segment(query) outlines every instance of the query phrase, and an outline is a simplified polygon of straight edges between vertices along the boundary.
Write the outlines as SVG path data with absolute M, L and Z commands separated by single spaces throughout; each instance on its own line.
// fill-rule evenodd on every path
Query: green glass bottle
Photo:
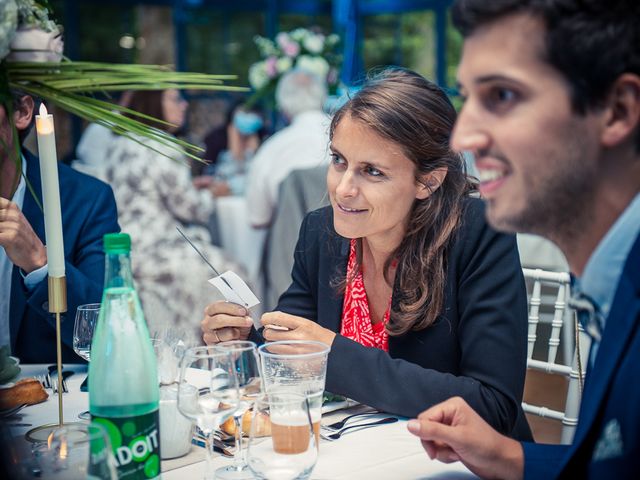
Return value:
M 105 259 L 106 263 L 105 282 L 100 314 L 92 342 L 89 370 L 89 398 L 92 421 L 103 425 L 109 434 L 116 459 L 119 479 L 151 479 L 160 477 L 159 390 L 155 356 L 142 310 L 133 282 L 130 257 L 130 237 L 126 234 L 106 234 L 104 238 Z

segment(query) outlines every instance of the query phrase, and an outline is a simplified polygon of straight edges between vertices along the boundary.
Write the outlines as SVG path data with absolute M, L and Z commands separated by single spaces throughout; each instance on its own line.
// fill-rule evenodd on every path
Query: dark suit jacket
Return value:
M 628 257 L 618 286 L 593 368 L 589 369 L 583 393 L 579 421 L 572 446 L 539 445 L 524 443 L 525 463 L 525 478 L 541 479 L 560 478 L 608 478 L 615 479 L 640 477 L 640 246 L 640 235 L 636 240 Z
M 436 323 L 425 329 L 389 338 L 389 354 L 375 348 L 367 348 L 338 334 L 329 354 L 326 389 L 388 412 L 411 417 L 452 396 L 461 396 L 485 419 L 499 431 L 523 439 L 531 439 L 531 433 L 521 410 L 521 404 L 526 366 L 526 340 L 527 318 L 526 292 L 514 236 L 498 233 L 489 227 L 485 220 L 483 202 L 477 199 L 467 199 L 460 229 L 449 254 L 444 309 Z M 335 332 L 340 332 L 343 297 L 331 287 L 331 280 L 346 273 L 350 241 L 335 233 L 331 206 L 310 213 L 304 220 L 295 252 L 295 263 L 292 274 L 293 283 L 280 299 L 278 310 L 310 319 Z M 393 298 L 400 293 L 394 288 Z
M 81 359 L 72 350 L 72 335 L 77 305 L 101 302 L 104 277 L 104 255 L 102 245 L 102 235 L 119 231 L 116 204 L 111 188 L 97 179 L 80 173 L 59 162 L 58 166 L 65 259 L 65 271 L 67 286 L 67 312 L 63 315 L 62 332 L 62 347 L 63 361 L 79 363 Z M 13 266 L 10 305 L 10 325 L 12 354 L 20 358 L 23 363 L 55 363 L 56 357 L 55 315 L 48 313 L 48 282 L 47 277 L 30 292 L 26 290 L 18 267 Z M 37 235 L 45 244 L 44 216 L 29 190 L 26 190 L 22 211 Z M 27 178 L 41 204 L 42 194 L 39 160 L 25 149 L 23 153 L 27 162 Z

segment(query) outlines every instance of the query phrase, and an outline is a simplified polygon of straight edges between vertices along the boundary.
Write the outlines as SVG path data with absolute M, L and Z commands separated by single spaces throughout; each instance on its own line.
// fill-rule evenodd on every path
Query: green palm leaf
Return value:
M 94 97 L 94 95 L 127 90 L 149 90 L 186 89 L 228 91 L 247 91 L 248 88 L 225 84 L 228 81 L 237 79 L 235 75 L 217 75 L 187 72 L 174 72 L 168 66 L 148 65 L 111 64 L 95 62 L 79 62 L 66 60 L 59 63 L 5 62 L 6 73 L 9 87 L 46 100 L 88 121 L 98 123 L 141 144 L 140 137 L 152 139 L 173 150 L 200 161 L 197 155 L 203 149 L 179 139 L 159 129 L 140 122 L 131 116 L 154 121 L 160 125 L 167 123 Z M 167 153 L 154 149 L 158 153 L 169 156 Z M 121 113 L 126 113 L 130 116 L 123 116 Z

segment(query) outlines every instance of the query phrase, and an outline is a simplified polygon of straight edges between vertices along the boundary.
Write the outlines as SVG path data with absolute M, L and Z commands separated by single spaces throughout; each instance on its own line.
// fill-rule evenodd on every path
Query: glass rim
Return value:
M 247 340 L 232 340 L 228 341 L 222 342 L 213 345 L 208 346 L 211 348 L 218 349 L 225 352 L 242 351 L 249 351 L 255 349 L 257 350 L 257 345 L 255 342 Z
M 280 358 L 301 359 L 310 358 L 327 355 L 330 351 L 330 347 L 324 343 L 318 341 L 306 340 L 284 340 L 280 341 L 276 341 L 263 344 L 258 347 L 259 356 Z M 313 345 L 319 347 L 318 351 L 298 354 L 287 354 L 273 353 L 268 351 L 267 348 L 280 345 Z
M 50 435 L 51 440 L 48 441 L 51 442 L 57 440 L 56 433 L 63 433 L 67 434 L 75 432 L 83 434 L 84 436 L 80 438 L 71 439 L 70 442 L 81 443 L 99 440 L 110 440 L 107 429 L 99 423 L 93 422 L 81 423 L 77 423 L 69 424 L 65 424 L 53 430 Z M 46 445 L 46 442 L 41 442 Z
M 224 356 L 231 357 L 231 351 L 226 351 L 222 349 L 216 349 L 215 346 L 197 346 L 195 347 L 190 347 L 184 351 L 183 359 L 187 357 L 198 358 L 204 358 L 216 356 Z
M 76 310 L 93 310 L 100 309 L 101 307 L 101 303 L 90 303 L 86 304 L 78 305 Z

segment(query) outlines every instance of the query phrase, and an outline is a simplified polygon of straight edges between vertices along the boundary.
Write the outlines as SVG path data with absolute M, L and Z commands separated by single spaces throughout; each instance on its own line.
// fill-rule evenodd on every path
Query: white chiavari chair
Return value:
M 530 269 L 524 268 L 523 272 L 527 282 L 529 314 L 528 321 L 528 354 L 527 365 L 528 369 L 567 377 L 568 387 L 564 410 L 559 410 L 539 405 L 533 405 L 523 401 L 523 409 L 527 413 L 562 422 L 561 443 L 570 445 L 577 423 L 583 382 L 590 343 L 590 339 L 578 324 L 573 311 L 567 304 L 570 294 L 570 278 L 567 272 L 550 272 L 539 269 Z M 548 337 L 541 335 L 540 323 L 550 323 L 550 332 Z M 558 355 L 561 350 L 564 355 Z M 547 344 L 541 345 L 545 340 Z

